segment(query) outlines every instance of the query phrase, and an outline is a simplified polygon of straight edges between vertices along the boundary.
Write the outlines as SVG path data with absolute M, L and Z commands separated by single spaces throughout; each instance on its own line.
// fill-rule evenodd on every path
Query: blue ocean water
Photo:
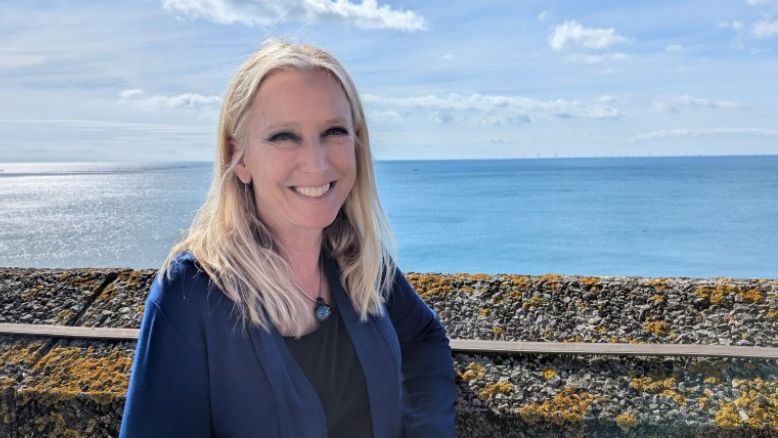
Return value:
M 404 271 L 543 274 L 620 275 L 755 278 L 778 278 L 778 156 L 732 156 L 720 157 L 573 158 L 555 159 L 414 161 L 376 162 L 380 198 L 397 236 L 399 265 Z M 120 164 L 112 163 L 76 163 L 42 164 L 0 163 L 0 266 L 47 267 L 157 267 L 203 201 L 212 175 L 211 163 Z

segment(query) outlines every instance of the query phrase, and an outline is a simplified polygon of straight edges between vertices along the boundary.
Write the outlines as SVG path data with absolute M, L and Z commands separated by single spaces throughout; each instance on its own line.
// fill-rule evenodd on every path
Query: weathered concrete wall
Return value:
M 778 436 L 778 363 L 769 360 L 548 355 L 491 355 L 455 354 L 458 387 L 457 430 L 461 437 L 586 436 L 704 436 L 727 437 Z M 778 346 L 778 280 L 753 280 L 615 277 L 442 275 L 408 273 L 409 280 L 440 317 L 452 338 L 542 341 L 678 343 Z M 0 336 L 0 436 L 117 436 L 136 342 L 94 341 Z M 102 327 L 138 328 L 154 271 L 110 270 L 82 270 L 0 269 L 0 321 Z

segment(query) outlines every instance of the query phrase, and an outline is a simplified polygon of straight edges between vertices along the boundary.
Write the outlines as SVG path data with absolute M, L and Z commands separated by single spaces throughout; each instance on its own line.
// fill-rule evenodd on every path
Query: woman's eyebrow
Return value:
M 299 123 L 289 121 L 291 122 L 282 122 L 272 123 L 265 125 L 264 129 L 267 131 L 277 131 L 287 129 L 293 130 L 299 128 Z M 325 120 L 323 123 L 323 125 L 328 127 L 332 125 L 347 125 L 346 119 L 342 117 L 336 117 Z
M 346 124 L 345 119 L 344 119 L 341 117 L 337 117 L 326 120 L 324 123 L 325 125 L 340 124 Z
M 265 131 L 276 131 L 288 129 L 294 129 L 298 127 L 298 124 L 294 122 L 281 122 L 277 123 L 272 123 L 265 126 Z

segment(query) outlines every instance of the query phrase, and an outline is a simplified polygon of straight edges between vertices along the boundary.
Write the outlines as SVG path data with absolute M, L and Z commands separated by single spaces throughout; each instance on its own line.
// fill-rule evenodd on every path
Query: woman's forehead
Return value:
M 263 126 L 299 124 L 306 122 L 314 122 L 324 124 L 335 121 L 346 123 L 351 121 L 351 110 L 349 101 L 340 83 L 328 72 L 318 69 L 284 69 L 272 72 L 262 81 L 252 103 L 252 107 L 249 115 L 261 119 Z

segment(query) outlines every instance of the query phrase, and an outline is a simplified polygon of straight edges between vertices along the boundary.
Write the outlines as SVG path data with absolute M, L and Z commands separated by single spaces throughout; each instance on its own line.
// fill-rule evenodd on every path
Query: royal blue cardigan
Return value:
M 317 393 L 287 348 L 281 334 L 274 328 L 271 332 L 252 326 L 244 333 L 229 299 L 212 284 L 190 253 L 182 253 L 172 263 L 169 277 L 155 278 L 146 302 L 130 377 L 120 432 L 121 438 L 182 437 L 327 437 L 326 417 Z M 325 269 L 332 296 L 338 306 L 364 372 L 375 438 L 420 437 L 454 437 L 454 405 L 456 395 L 452 355 L 445 329 L 432 311 L 419 297 L 398 269 L 383 317 L 370 317 L 367 322 L 361 323 L 341 282 L 337 262 L 325 257 Z

